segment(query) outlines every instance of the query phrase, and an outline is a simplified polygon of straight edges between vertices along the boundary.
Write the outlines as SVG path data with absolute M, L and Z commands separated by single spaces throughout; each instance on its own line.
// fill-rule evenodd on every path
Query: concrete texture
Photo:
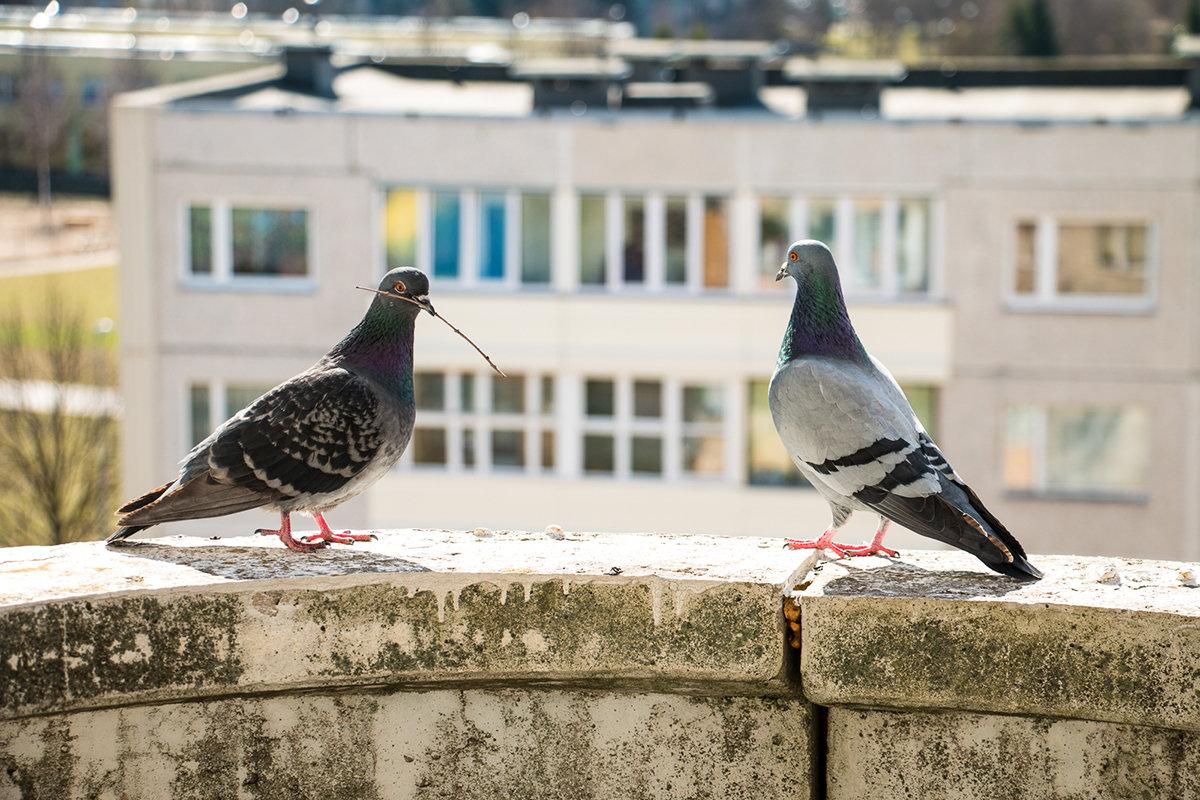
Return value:
M 568 691 L 475 691 L 471 690 L 248 698 L 100 711 L 0 723 L 0 800 L 115 798 L 123 800 L 360 800 L 452 798 L 456 800 L 634 798 L 725 798 L 732 800 L 809 797 L 809 711 L 800 699 L 596 693 Z
M 800 559 L 768 540 L 570 534 L 560 540 L 545 534 L 411 532 L 382 533 L 380 541 L 311 554 L 296 554 L 262 538 L 209 542 L 175 538 L 108 550 L 98 543 L 5 551 L 0 568 L 0 643 L 0 718 L 138 703 L 172 701 L 243 693 L 401 683 L 456 686 L 473 681 L 496 685 L 563 684 L 600 688 L 617 684 L 675 691 L 732 686 L 736 693 L 788 695 L 779 594 Z
M 1101 720 L 1200 731 L 1200 598 L 1195 565 L 1043 555 L 1032 559 L 1047 575 L 1040 583 L 1020 584 L 987 571 L 971 557 L 960 553 L 905 553 L 900 560 L 866 559 L 820 565 L 799 593 L 802 685 L 808 699 L 820 705 L 853 705 L 905 709 L 950 709 Z
M 1194 733 L 1098 722 L 955 713 L 903 713 L 835 708 L 828 713 L 828 800 L 910 800 L 1029 800 L 1192 800 L 1200 797 L 1200 738 Z

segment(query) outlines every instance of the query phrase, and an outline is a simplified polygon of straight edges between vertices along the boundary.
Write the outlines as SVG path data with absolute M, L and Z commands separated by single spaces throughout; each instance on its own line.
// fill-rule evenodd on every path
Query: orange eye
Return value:
M 406 292 L 406 285 L 401 281 L 396 281 L 393 286 L 394 291 L 398 293 L 402 293 Z
M 795 251 L 791 251 L 788 255 L 789 261 L 794 263 L 798 260 L 798 256 Z

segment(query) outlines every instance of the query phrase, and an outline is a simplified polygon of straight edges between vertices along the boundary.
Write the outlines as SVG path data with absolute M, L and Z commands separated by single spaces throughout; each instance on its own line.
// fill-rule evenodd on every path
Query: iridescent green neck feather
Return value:
M 413 396 L 413 364 L 415 321 L 420 309 L 397 308 L 394 303 L 376 298 L 361 321 L 328 355 L 327 359 L 353 367 L 355 371 L 364 374 L 402 398 Z
M 791 314 L 779 354 L 778 365 L 782 365 L 794 359 L 806 356 L 819 356 L 866 361 L 868 357 L 850 322 L 836 271 L 814 268 L 803 270 L 797 280 L 797 290 Z

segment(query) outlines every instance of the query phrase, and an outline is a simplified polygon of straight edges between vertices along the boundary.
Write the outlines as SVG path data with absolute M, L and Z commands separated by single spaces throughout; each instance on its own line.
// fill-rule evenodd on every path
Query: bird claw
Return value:
M 830 541 L 812 540 L 786 539 L 784 545 L 784 549 L 795 550 L 809 549 L 822 550 L 828 550 L 834 553 L 839 558 L 846 556 L 849 545 L 844 545 Z
M 276 530 L 260 528 L 256 530 L 257 534 L 265 536 L 277 536 L 288 549 L 299 552 L 312 552 L 328 546 L 328 542 L 323 541 L 318 543 L 310 542 L 304 538 L 298 539 L 294 538 L 289 531 Z
M 372 541 L 378 538 L 375 534 L 368 534 L 354 533 L 348 531 L 336 532 L 330 531 L 309 535 L 302 538 L 305 543 L 312 544 L 319 542 L 323 545 L 331 543 L 344 544 L 353 544 L 357 541 Z
M 899 556 L 899 551 L 888 548 L 881 545 L 865 544 L 860 546 L 848 546 L 844 547 L 845 552 L 847 557 L 859 557 L 877 555 L 881 555 L 893 558 Z

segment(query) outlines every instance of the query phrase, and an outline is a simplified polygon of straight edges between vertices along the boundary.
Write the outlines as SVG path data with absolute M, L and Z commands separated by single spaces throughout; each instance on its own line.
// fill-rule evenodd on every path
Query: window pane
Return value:
M 721 288 L 729 285 L 729 244 L 727 202 L 723 197 L 705 197 L 704 202 L 703 251 L 704 264 L 703 275 L 703 285 L 707 288 Z
M 660 381 L 653 381 L 639 380 L 634 382 L 634 416 L 641 418 L 662 418 L 662 385 Z
M 1043 427 L 1041 423 L 1043 417 L 1038 408 L 1031 406 L 1021 406 L 1008 409 L 1005 422 L 1003 469 L 1005 486 L 1012 489 L 1030 490 L 1038 488 L 1038 454 L 1040 450 L 1040 437 L 1039 432 Z
M 601 379 L 587 379 L 585 385 L 585 415 L 591 417 L 612 417 L 615 411 L 614 388 L 613 381 Z
M 605 264 L 605 238 L 606 234 L 605 215 L 606 198 L 602 195 L 594 194 L 580 195 L 580 284 L 585 285 L 604 285 L 606 273 Z
M 433 274 L 437 277 L 456 278 L 459 273 L 460 220 L 461 212 L 460 196 L 457 191 L 439 191 L 432 194 L 433 216 Z
M 611 435 L 595 434 L 587 434 L 583 437 L 584 441 L 583 468 L 586 473 L 599 474 L 610 474 L 614 471 L 615 457 L 614 439 Z
M 491 435 L 492 451 L 492 463 L 494 467 L 523 467 L 525 463 L 525 454 L 524 445 L 525 435 L 523 431 L 517 430 L 494 430 Z
M 652 436 L 633 436 L 631 442 L 632 472 L 636 474 L 653 474 L 658 475 L 662 473 L 662 441 L 660 437 Z
M 498 413 L 524 413 L 525 407 L 525 383 L 523 375 L 511 374 L 506 378 L 492 377 L 492 411 Z
M 424 410 L 445 410 L 445 377 L 442 373 L 434 372 L 414 372 L 414 391 L 416 408 Z
M 506 198 L 502 192 L 480 192 L 478 204 L 478 274 L 481 280 L 500 280 L 504 278 L 505 250 Z
M 416 191 L 410 189 L 392 189 L 387 192 L 384 211 L 384 222 L 386 261 L 388 269 L 403 266 L 415 266 L 417 257 L 417 232 L 418 228 Z
M 917 293 L 929 291 L 929 255 L 930 205 L 928 200 L 900 200 L 898 210 L 897 253 L 898 285 L 900 291 Z
M 1136 295 L 1146 292 L 1146 225 L 1104 225 L 1060 224 L 1058 231 L 1057 288 L 1060 293 Z
M 902 389 L 919 420 L 931 437 L 936 438 L 937 426 L 936 428 L 938 391 L 936 387 L 925 385 L 902 385 Z
M 809 202 L 807 211 L 808 237 L 826 244 L 832 252 L 837 253 L 836 230 L 836 211 L 835 202 L 830 199 L 817 199 Z
M 683 417 L 685 423 L 718 423 L 722 421 L 723 413 L 723 387 L 719 385 L 685 385 L 683 389 Z
M 233 207 L 232 215 L 233 273 L 239 275 L 300 276 L 307 274 L 307 211 Z
M 683 454 L 684 460 L 683 469 L 685 473 L 696 475 L 708 475 L 713 476 L 723 474 L 723 441 L 719 435 L 708 435 L 706 436 L 685 436 L 683 440 Z
M 749 386 L 748 436 L 747 482 L 752 485 L 781 486 L 809 486 L 802 477 L 779 437 L 774 425 L 768 404 L 768 381 L 752 381 Z
M 623 255 L 623 278 L 626 283 L 642 283 L 645 277 L 645 215 L 643 197 L 627 196 L 624 200 Z
M 881 205 L 876 201 L 856 201 L 854 208 L 853 238 L 854 244 L 854 285 L 859 288 L 878 288 L 881 282 L 882 270 L 882 220 Z
M 1046 473 L 1047 488 L 1053 490 L 1138 491 L 1147 487 L 1149 427 L 1148 416 L 1139 408 L 1068 408 L 1050 407 L 1047 418 Z
M 774 277 L 780 266 L 786 259 L 786 253 L 789 246 L 789 201 L 784 197 L 763 197 L 759 203 L 760 216 L 759 231 L 759 281 L 762 288 L 775 289 Z
M 555 435 L 554 431 L 547 430 L 541 432 L 541 464 L 543 469 L 552 470 L 555 464 Z
M 211 236 L 212 226 L 211 207 L 207 205 L 194 205 L 189 207 L 189 222 L 190 272 L 198 274 L 211 274 L 212 268 Z
M 1019 222 L 1017 229 L 1015 292 L 1019 294 L 1032 294 L 1036 288 L 1036 233 L 1037 227 L 1035 222 Z
M 191 446 L 195 445 L 204 440 L 209 434 L 213 427 L 210 405 L 209 388 L 208 384 L 191 384 L 189 388 L 189 411 Z
M 665 265 L 665 279 L 667 284 L 676 285 L 686 284 L 687 278 L 687 237 L 686 232 L 687 222 L 686 197 L 667 197 L 665 203 L 665 234 L 666 242 Z
M 411 447 L 415 464 L 424 465 L 444 465 L 447 459 L 446 440 L 446 431 L 442 428 L 426 428 L 418 427 L 414 429 Z
M 521 276 L 522 282 L 532 284 L 545 284 L 550 282 L 551 274 L 551 224 L 550 195 L 543 193 L 527 193 L 522 195 L 521 218 L 521 249 L 522 255 Z
M 460 388 L 459 392 L 460 406 L 461 411 L 472 412 L 475 408 L 475 377 L 473 374 L 465 373 L 460 376 Z
M 467 428 L 462 431 L 462 453 L 461 451 L 462 462 L 465 467 L 474 467 L 476 463 L 475 452 L 475 430 L 472 428 Z
M 555 403 L 555 384 L 553 376 L 543 376 L 540 381 L 541 385 L 541 413 L 546 414 L 550 414 L 554 413 Z
M 271 389 L 273 385 L 263 384 L 228 384 L 225 389 L 225 417 L 231 417 L 239 411 L 248 406 Z

